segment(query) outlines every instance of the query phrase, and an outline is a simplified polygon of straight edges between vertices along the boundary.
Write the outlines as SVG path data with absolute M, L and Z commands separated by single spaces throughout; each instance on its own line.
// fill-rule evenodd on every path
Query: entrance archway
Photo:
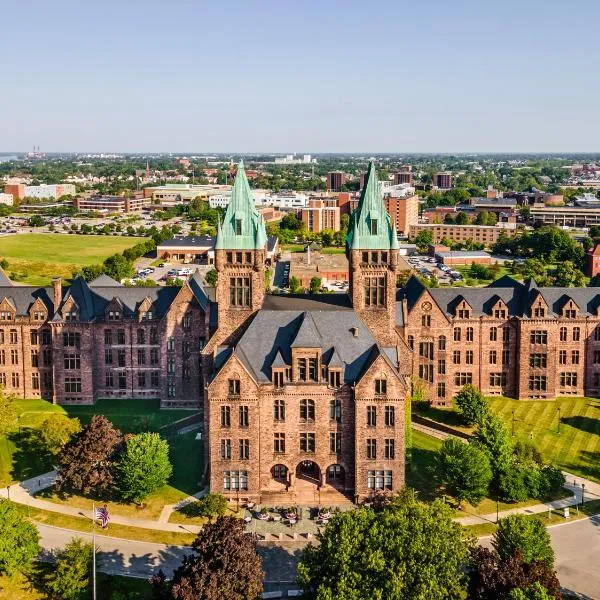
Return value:
M 321 482 L 321 471 L 318 465 L 314 461 L 306 460 L 299 463 L 296 469 L 296 478 L 301 480 L 305 480 L 318 486 L 320 486 Z

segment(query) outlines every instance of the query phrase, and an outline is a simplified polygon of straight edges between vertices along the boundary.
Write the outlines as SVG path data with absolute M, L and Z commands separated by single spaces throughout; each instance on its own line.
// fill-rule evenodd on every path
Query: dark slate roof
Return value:
M 267 239 L 267 251 L 269 252 L 273 252 L 276 247 L 278 242 L 278 238 L 275 236 L 269 236 Z
M 431 288 L 429 292 L 438 305 L 446 314 L 451 315 L 455 314 L 456 305 L 463 299 L 470 305 L 473 311 L 473 316 L 479 316 L 485 314 L 491 314 L 492 308 L 500 298 L 507 306 L 510 315 L 520 315 L 522 290 L 518 288 L 510 287 L 512 288 Z
M 317 337 L 325 359 L 333 358 L 334 348 L 343 369 L 343 378 L 346 383 L 352 383 L 359 379 L 376 358 L 381 354 L 396 369 L 395 363 L 390 361 L 389 356 L 383 353 L 370 331 L 353 310 L 313 310 L 309 312 L 298 310 L 277 310 L 261 309 L 241 338 L 233 353 L 239 357 L 259 383 L 267 383 L 271 381 L 271 367 L 280 354 L 284 364 L 291 364 L 291 350 L 298 336 L 308 334 Z M 310 323 L 309 330 L 305 329 L 306 323 Z M 353 335 L 356 328 L 357 335 Z
M 53 311 L 53 288 L 41 288 L 29 286 L 25 286 L 13 285 L 12 282 L 9 286 L 0 284 L 0 301 L 6 297 L 15 308 L 18 316 L 27 316 L 33 303 L 40 298 L 48 310 L 50 315 Z
M 12 286 L 13 284 L 0 266 L 0 286 Z
M 113 279 L 105 274 L 103 274 L 88 283 L 89 287 L 125 287 L 121 283 Z
M 316 326 L 312 317 L 312 313 L 308 312 L 303 312 L 302 319 L 300 326 L 295 335 L 294 340 L 291 345 L 292 348 L 296 347 L 299 348 L 322 348 L 323 342 L 317 330 Z
M 282 356 L 280 351 L 277 351 L 277 353 L 271 365 L 271 368 L 283 368 L 288 366 L 286 362 L 284 360 Z
M 478 197 L 473 199 L 474 205 L 481 206 L 485 205 L 488 206 L 516 206 L 516 198 L 496 198 Z
M 186 236 L 174 237 L 159 244 L 159 247 L 179 247 L 183 248 L 188 247 L 199 247 L 203 248 L 208 247 L 213 248 L 216 240 L 216 238 L 212 236 L 207 236 L 200 235 L 196 236 Z
M 188 281 L 191 289 L 203 310 L 206 311 L 209 303 L 209 299 L 204 289 L 202 276 L 196 271 L 192 277 Z

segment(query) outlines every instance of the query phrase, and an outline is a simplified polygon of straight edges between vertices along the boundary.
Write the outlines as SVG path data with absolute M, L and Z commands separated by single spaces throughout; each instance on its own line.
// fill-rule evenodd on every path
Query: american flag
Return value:
M 106 507 L 95 508 L 95 519 L 101 520 L 100 521 L 103 529 L 106 529 L 110 518 Z

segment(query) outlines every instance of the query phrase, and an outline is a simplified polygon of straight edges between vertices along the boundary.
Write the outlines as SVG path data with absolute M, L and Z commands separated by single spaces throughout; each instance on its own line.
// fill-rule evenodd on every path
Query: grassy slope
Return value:
M 112 236 L 72 235 L 62 234 L 34 234 L 4 235 L 0 240 L 0 255 L 9 261 L 8 274 L 17 273 L 19 282 L 35 285 L 49 285 L 53 275 L 59 275 L 67 279 L 81 266 L 99 263 L 112 254 L 118 253 L 143 241 L 143 238 Z

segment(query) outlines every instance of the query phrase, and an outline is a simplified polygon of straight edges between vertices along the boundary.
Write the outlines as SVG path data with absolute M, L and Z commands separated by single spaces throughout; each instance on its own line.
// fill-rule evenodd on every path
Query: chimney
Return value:
M 62 292 L 61 277 L 55 276 L 52 280 L 53 290 L 53 294 L 54 314 L 58 311 L 62 297 Z
M 352 327 L 350 330 L 352 333 L 354 337 L 359 337 L 359 331 L 358 327 Z

